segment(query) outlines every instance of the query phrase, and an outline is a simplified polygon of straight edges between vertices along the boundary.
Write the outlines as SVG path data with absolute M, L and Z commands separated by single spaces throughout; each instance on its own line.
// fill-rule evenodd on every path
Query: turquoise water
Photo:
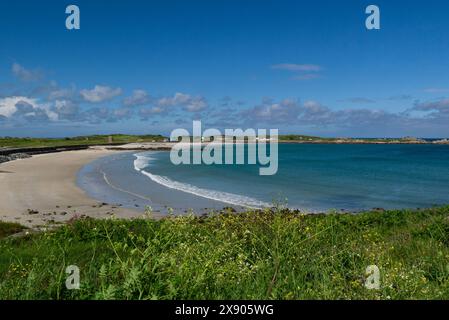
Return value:
M 256 207 L 268 206 L 277 203 L 309 211 L 323 211 L 331 209 L 360 210 L 375 208 L 409 208 L 428 207 L 449 203 L 449 146 L 441 145 L 347 145 L 322 144 L 279 144 L 279 168 L 277 174 L 272 176 L 259 176 L 259 165 L 173 165 L 170 161 L 168 152 L 149 152 L 125 155 L 114 161 L 108 160 L 109 165 L 102 164 L 102 160 L 96 164 L 107 171 L 107 167 L 115 164 L 114 170 L 109 170 L 110 180 L 120 175 L 120 179 L 115 179 L 120 189 L 132 189 L 132 193 L 143 194 L 157 203 L 162 194 L 166 195 L 173 191 L 174 196 L 166 198 L 164 203 L 176 207 L 178 198 L 183 197 L 183 206 L 198 207 L 197 203 L 204 199 L 224 205 L 228 204 Z M 155 183 L 159 187 L 156 196 L 152 191 Z

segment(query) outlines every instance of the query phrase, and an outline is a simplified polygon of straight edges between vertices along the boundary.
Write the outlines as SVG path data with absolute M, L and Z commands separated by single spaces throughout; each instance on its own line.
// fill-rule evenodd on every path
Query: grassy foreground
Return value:
M 416 211 L 379 211 L 353 215 L 344 214 L 304 215 L 284 210 L 215 215 L 208 217 L 172 217 L 157 221 L 152 219 L 124 220 L 107 220 L 77 219 L 53 231 L 0 240 L 0 299 L 444 299 L 449 299 L 449 207 Z M 68 290 L 65 286 L 66 275 L 65 270 L 68 265 L 76 265 L 80 268 L 81 286 L 80 290 Z M 365 268 L 370 265 L 377 265 L 380 270 L 380 290 L 368 290 L 365 286 Z

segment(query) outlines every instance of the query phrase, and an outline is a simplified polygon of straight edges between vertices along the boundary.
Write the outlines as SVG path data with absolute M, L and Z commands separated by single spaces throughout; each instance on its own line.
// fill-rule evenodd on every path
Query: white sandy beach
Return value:
M 113 214 L 118 217 L 127 218 L 141 216 L 143 212 L 122 208 L 111 204 L 103 205 L 98 201 L 87 196 L 76 184 L 76 174 L 83 165 L 100 157 L 116 152 L 99 148 L 93 149 L 36 155 L 31 158 L 12 161 L 0 164 L 0 220 L 5 221 L 17 222 L 27 226 L 38 226 L 50 223 L 67 221 L 77 215 L 84 215 L 98 218 L 111 216 Z

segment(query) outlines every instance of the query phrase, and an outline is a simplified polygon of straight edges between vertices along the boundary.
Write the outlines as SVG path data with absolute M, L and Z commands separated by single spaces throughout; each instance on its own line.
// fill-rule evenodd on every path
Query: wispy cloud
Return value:
M 430 87 L 432 88 L 428 88 L 424 89 L 424 92 L 429 93 L 447 93 L 449 92 L 449 88 L 444 88 Z
M 275 70 L 279 70 L 286 71 L 292 73 L 296 74 L 290 78 L 293 80 L 302 80 L 300 81 L 316 79 L 321 77 L 320 73 L 323 69 L 321 66 L 313 64 L 301 64 L 283 63 L 281 64 L 276 64 L 271 66 L 271 69 Z
M 23 81 L 35 81 L 40 80 L 43 76 L 41 71 L 37 70 L 30 70 L 17 63 L 13 63 L 13 64 L 11 69 L 14 76 Z
M 203 110 L 208 107 L 207 101 L 204 97 L 200 96 L 192 96 L 188 94 L 180 93 L 175 93 L 175 95 L 171 97 L 164 97 L 157 100 L 156 105 L 157 107 L 165 109 L 166 107 L 181 106 L 185 111 L 192 112 L 198 112 Z
M 73 98 L 74 97 L 78 95 L 74 86 L 70 88 L 60 88 L 55 86 L 48 94 L 48 100 L 65 99 Z
M 138 89 L 139 90 L 134 90 L 131 96 L 127 97 L 123 100 L 123 105 L 126 107 L 130 107 L 141 106 L 150 103 L 151 99 L 150 95 L 144 90 Z
M 412 95 L 406 94 L 401 94 L 399 95 L 394 95 L 387 98 L 387 100 L 394 101 L 409 100 L 413 99 Z
M 415 105 L 412 109 L 412 110 L 423 111 L 435 111 L 449 115 L 449 99 L 443 99 L 434 101 L 426 102 L 419 102 L 415 103 Z
M 377 102 L 373 99 L 368 98 L 364 97 L 352 97 L 350 98 L 341 100 L 339 101 L 346 102 L 347 102 L 355 104 L 368 104 Z
M 280 64 L 276 64 L 271 66 L 272 69 L 277 70 L 284 70 L 294 72 L 318 72 L 322 70 L 322 67 L 318 65 L 312 64 L 297 64 L 287 63 L 284 63 Z
M 83 99 L 88 102 L 94 103 L 98 103 L 106 101 L 118 96 L 122 94 L 122 89 L 120 88 L 112 88 L 107 86 L 97 85 L 92 89 L 88 90 L 89 89 L 84 89 L 80 91 L 80 93 Z

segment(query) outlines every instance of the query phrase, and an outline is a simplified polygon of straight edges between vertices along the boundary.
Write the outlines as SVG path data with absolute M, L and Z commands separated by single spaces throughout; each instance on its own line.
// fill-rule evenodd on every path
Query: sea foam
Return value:
M 263 202 L 256 199 L 240 195 L 219 191 L 202 188 L 186 183 L 175 181 L 167 177 L 154 174 L 143 169 L 148 167 L 151 161 L 155 159 L 148 155 L 139 154 L 135 154 L 134 167 L 135 169 L 155 182 L 168 188 L 173 189 L 209 199 L 226 203 L 233 205 L 254 208 L 270 207 L 270 203 Z

